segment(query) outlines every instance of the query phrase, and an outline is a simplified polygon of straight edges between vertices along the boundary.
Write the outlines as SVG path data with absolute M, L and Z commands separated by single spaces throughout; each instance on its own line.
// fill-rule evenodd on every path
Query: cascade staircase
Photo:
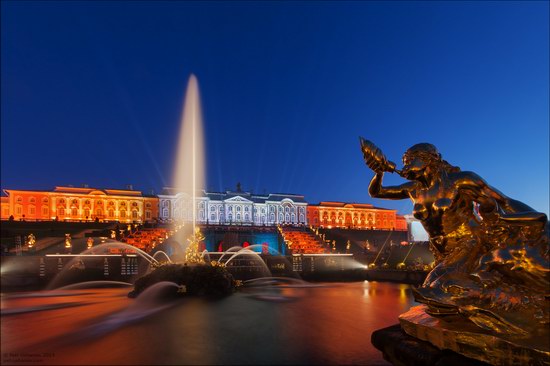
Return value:
M 321 240 L 309 229 L 290 227 L 284 227 L 280 227 L 280 232 L 291 253 L 294 254 L 321 254 L 326 253 L 324 246 Z

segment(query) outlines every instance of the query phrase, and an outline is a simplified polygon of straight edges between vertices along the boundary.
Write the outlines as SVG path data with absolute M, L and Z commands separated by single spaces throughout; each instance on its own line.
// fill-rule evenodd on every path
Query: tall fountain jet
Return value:
M 185 195 L 184 204 L 176 209 L 179 209 L 181 219 L 185 221 L 192 221 L 192 231 L 194 234 L 197 223 L 197 205 L 196 201 L 197 193 L 204 189 L 205 185 L 205 173 L 204 144 L 201 109 L 199 91 L 197 79 L 192 73 L 188 82 L 184 103 L 184 107 L 182 115 L 175 169 L 174 186 L 177 190 Z

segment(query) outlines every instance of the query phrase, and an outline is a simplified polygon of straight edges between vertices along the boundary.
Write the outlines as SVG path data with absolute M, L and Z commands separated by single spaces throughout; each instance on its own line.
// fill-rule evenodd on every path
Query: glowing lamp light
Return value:
M 65 234 L 65 248 L 70 249 L 72 246 L 71 242 L 71 238 L 70 234 Z

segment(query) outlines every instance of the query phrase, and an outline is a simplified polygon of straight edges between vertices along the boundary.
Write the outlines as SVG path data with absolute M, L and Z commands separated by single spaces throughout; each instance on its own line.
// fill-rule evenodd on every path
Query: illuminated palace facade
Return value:
M 192 201 L 190 196 L 166 187 L 160 195 L 147 195 L 130 187 L 126 189 L 101 189 L 85 187 L 80 188 L 59 186 L 50 191 L 15 190 L 5 189 L 1 201 L 0 215 L 2 220 L 12 219 L 17 220 L 40 221 L 56 220 L 63 221 L 102 221 L 132 223 L 159 222 L 164 223 L 192 220 Z M 380 208 L 367 204 L 336 202 L 322 202 L 318 204 L 308 204 L 303 195 L 274 193 L 263 195 L 257 195 L 239 190 L 234 191 L 218 192 L 202 192 L 195 197 L 196 211 L 196 221 L 201 224 L 222 225 L 257 225 L 261 226 L 292 225 L 309 225 L 313 227 L 391 230 L 407 230 L 407 223 L 404 217 L 397 214 L 396 210 Z
M 237 191 L 215 192 L 207 192 L 203 191 L 195 198 L 196 204 L 196 221 L 200 223 L 211 224 L 263 225 L 276 225 L 280 224 L 307 225 L 307 204 L 303 195 L 287 194 L 256 195 L 238 190 Z M 172 188 L 165 188 L 163 194 L 159 195 L 159 220 L 168 222 L 181 220 L 192 221 L 192 203 L 189 195 L 178 193 Z
M 370 204 L 347 203 L 341 202 L 322 202 L 316 205 L 309 205 L 307 210 L 308 214 L 308 221 L 311 226 L 315 227 L 334 228 L 372 229 L 395 230 L 407 231 L 407 223 L 405 217 L 397 214 L 396 210 L 387 209 L 375 207 Z
M 103 221 L 134 222 L 153 222 L 158 216 L 158 198 L 154 196 L 148 196 L 139 191 L 131 189 L 106 189 L 66 187 L 58 186 L 53 191 L 3 190 L 8 195 L 1 198 L 1 218 L 5 220 L 12 216 L 15 220 L 42 221 L 50 220 L 71 221 Z

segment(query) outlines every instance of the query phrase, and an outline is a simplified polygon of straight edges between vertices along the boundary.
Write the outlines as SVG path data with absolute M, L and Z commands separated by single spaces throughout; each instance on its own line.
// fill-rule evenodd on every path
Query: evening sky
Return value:
M 360 135 L 376 143 L 389 158 L 399 164 L 404 150 L 418 142 L 434 143 L 447 161 L 466 170 L 473 170 L 506 194 L 548 214 L 549 210 L 549 5 L 548 1 L 428 2 L 311 2 L 233 2 L 61 1 L 19 2 L 1 1 L 1 188 L 46 189 L 68 184 L 121 189 L 131 183 L 135 189 L 158 192 L 171 182 L 184 92 L 190 73 L 197 75 L 201 93 L 207 153 L 207 187 L 213 191 L 233 190 L 237 182 L 253 193 L 286 192 L 303 194 L 309 203 L 331 200 L 371 203 L 410 214 L 412 206 L 408 201 L 389 202 L 370 198 L 366 189 L 372 173 L 364 164 L 357 139 Z M 400 177 L 386 177 L 387 184 L 404 182 Z

